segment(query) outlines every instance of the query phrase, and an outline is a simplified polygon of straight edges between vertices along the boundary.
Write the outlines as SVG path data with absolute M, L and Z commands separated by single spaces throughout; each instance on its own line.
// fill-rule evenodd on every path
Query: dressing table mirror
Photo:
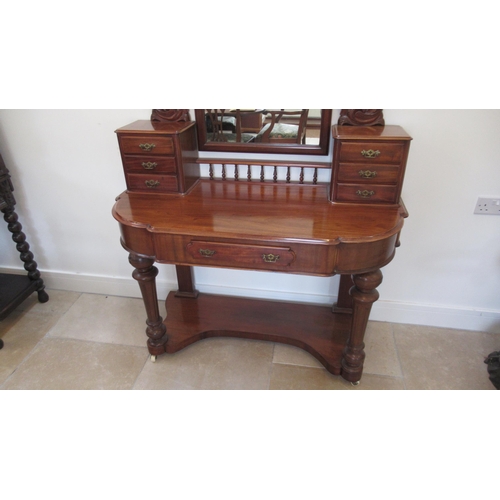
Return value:
M 227 336 L 281 342 L 302 348 L 317 358 L 329 372 L 357 385 L 361 379 L 365 354 L 363 340 L 372 304 L 378 299 L 377 288 L 382 281 L 381 268 L 393 259 L 407 212 L 401 199 L 401 192 L 411 138 L 401 127 L 385 124 L 382 110 L 341 110 L 337 124 L 331 126 L 332 110 L 251 110 L 195 110 L 196 121 L 192 121 L 188 110 L 153 110 L 150 120 L 140 120 L 117 130 L 127 189 L 117 198 L 112 212 L 121 230 L 121 244 L 127 252 L 145 304 L 147 345 L 152 361 L 164 353 L 174 353 L 197 341 L 210 337 Z M 267 271 L 271 281 L 275 272 L 329 277 L 339 273 L 340 281 L 337 303 L 333 307 L 202 293 L 196 289 L 193 268 L 198 266 L 244 270 Z M 160 314 L 155 279 L 158 272 L 155 263 L 175 265 L 178 288 L 166 297 L 166 319 Z M 319 161 L 281 160 L 275 154 L 262 159 L 263 153 L 314 154 Z M 218 158 L 199 158 L 199 151 L 217 151 L 225 154 Z M 327 155 L 329 140 L 334 142 L 332 159 Z M 208 175 L 201 176 L 200 165 L 208 165 Z M 320 181 L 319 170 L 328 175 L 328 181 Z M 282 132 L 287 128 L 296 130 L 291 136 Z M 243 153 L 234 158 L 226 153 Z M 316 143 L 311 139 L 316 130 Z
M 322 109 L 196 109 L 195 114 L 197 129 L 197 136 L 200 151 L 234 152 L 256 154 L 288 154 L 327 155 L 331 132 L 332 110 Z

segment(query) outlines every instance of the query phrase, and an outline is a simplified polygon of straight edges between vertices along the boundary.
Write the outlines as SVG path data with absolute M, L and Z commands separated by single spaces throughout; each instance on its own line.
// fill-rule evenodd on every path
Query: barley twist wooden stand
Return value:
M 0 320 L 4 319 L 7 315 L 35 291 L 38 293 L 38 300 L 43 303 L 48 301 L 49 297 L 45 290 L 45 285 L 37 268 L 37 264 L 31 251 L 25 235 L 22 231 L 22 226 L 14 209 L 16 203 L 13 193 L 14 188 L 7 168 L 0 154 L 0 210 L 3 214 L 3 218 L 8 223 L 8 229 L 12 234 L 12 239 L 16 243 L 16 247 L 20 254 L 20 259 L 24 262 L 24 267 L 27 272 L 26 276 L 10 274 L 0 274 Z M 0 338 L 0 349 L 4 344 Z

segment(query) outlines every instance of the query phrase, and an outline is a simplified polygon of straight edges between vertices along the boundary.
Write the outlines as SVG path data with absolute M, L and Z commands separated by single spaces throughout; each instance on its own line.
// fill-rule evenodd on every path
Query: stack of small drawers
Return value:
M 399 204 L 411 137 L 399 126 L 377 126 L 369 127 L 347 126 L 335 126 L 333 130 L 334 144 L 333 171 L 331 198 L 333 202 Z
M 194 160 L 197 154 L 194 124 L 190 123 L 157 124 L 147 121 L 139 121 L 117 130 L 119 143 L 128 190 L 135 192 L 183 193 L 192 183 L 186 181 L 186 171 L 193 170 L 186 167 L 187 160 Z M 186 158 L 186 153 L 191 153 L 191 158 Z

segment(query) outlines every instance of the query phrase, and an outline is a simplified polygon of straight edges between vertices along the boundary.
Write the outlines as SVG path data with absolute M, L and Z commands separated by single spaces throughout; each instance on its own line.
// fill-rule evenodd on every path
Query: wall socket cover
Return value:
M 500 215 L 500 197 L 496 198 L 479 197 L 475 207 L 474 214 L 495 215 Z

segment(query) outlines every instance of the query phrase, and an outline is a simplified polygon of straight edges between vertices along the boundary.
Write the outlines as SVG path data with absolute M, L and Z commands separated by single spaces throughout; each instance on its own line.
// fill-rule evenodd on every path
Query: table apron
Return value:
M 150 232 L 146 227 L 134 227 L 120 224 L 123 246 L 130 252 L 151 257 L 159 263 L 181 265 L 228 268 L 247 270 L 258 270 L 321 276 L 331 276 L 335 274 L 353 274 L 372 271 L 388 264 L 393 258 L 399 233 L 374 241 L 362 242 L 310 243 L 290 241 L 248 240 L 226 238 L 209 238 L 190 235 L 180 235 Z M 193 247 L 209 251 L 198 256 Z M 214 254 L 209 256 L 212 242 Z M 277 260 L 273 260 L 273 256 L 279 256 Z M 284 256 L 284 249 L 289 249 Z M 287 255 L 294 255 L 289 259 Z

